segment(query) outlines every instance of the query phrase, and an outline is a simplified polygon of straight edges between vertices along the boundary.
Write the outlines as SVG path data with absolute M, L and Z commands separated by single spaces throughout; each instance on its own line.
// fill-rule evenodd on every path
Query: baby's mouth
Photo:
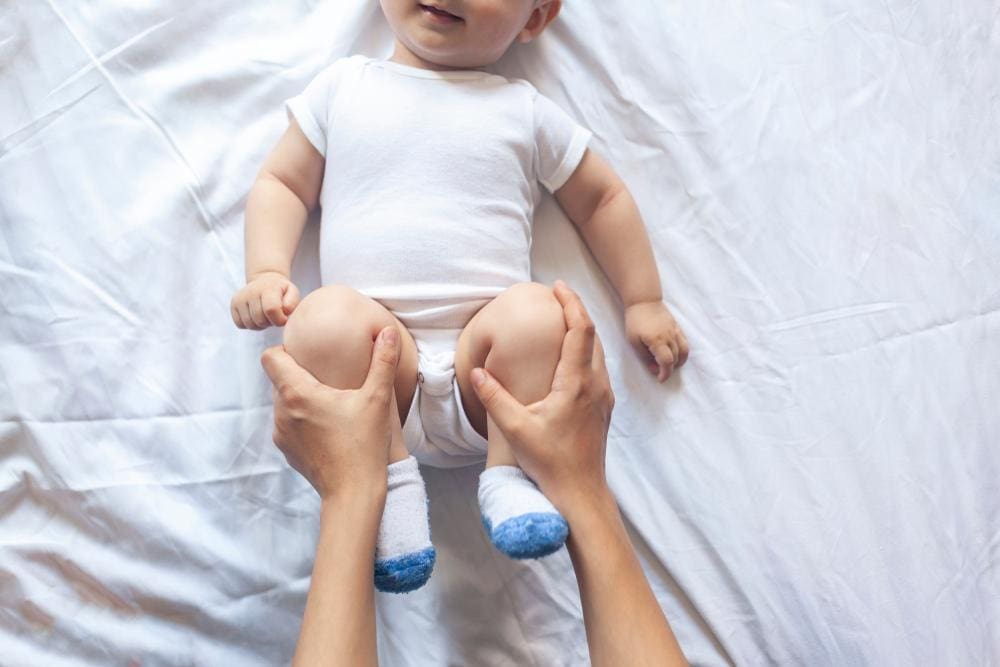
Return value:
M 452 23 L 462 21 L 464 20 L 462 18 L 438 7 L 420 3 L 419 6 L 422 11 L 437 22 L 442 23 Z

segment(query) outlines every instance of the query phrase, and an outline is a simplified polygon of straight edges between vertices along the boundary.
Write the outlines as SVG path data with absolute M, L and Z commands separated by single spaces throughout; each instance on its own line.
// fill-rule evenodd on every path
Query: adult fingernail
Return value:
M 398 330 L 394 327 L 390 327 L 382 331 L 381 337 L 384 344 L 390 344 L 394 345 L 398 342 L 399 338 L 399 334 Z
M 480 368 L 476 368 L 471 371 L 471 380 L 474 386 L 479 387 L 484 383 L 486 379 L 485 372 Z

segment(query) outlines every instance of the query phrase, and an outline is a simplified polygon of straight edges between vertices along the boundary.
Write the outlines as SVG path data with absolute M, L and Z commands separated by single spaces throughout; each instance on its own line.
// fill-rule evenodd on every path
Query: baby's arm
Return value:
M 272 325 L 283 326 L 299 301 L 299 291 L 290 280 L 291 264 L 310 211 L 317 205 L 324 172 L 324 159 L 308 140 L 295 121 L 291 120 L 289 127 L 265 161 L 249 194 L 245 216 L 246 286 L 238 291 L 231 301 L 231 313 L 235 324 L 240 328 L 262 329 Z
M 673 369 L 683 364 L 688 356 L 688 342 L 663 302 L 659 275 L 650 243 L 636 203 L 621 179 L 605 161 L 588 149 L 580 164 L 570 178 L 555 194 L 557 201 L 576 226 L 624 303 L 626 331 L 629 340 L 661 382 L 670 376 Z

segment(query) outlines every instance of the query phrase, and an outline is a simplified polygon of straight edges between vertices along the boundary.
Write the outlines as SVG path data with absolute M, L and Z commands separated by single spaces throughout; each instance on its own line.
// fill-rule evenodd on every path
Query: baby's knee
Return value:
M 286 351 L 303 367 L 324 383 L 341 389 L 354 388 L 362 383 L 370 362 L 374 337 L 385 323 L 381 323 L 377 303 L 345 285 L 331 285 L 322 287 L 308 294 L 294 310 L 285 326 L 283 340 Z
M 497 297 L 497 325 L 494 331 L 493 352 L 511 360 L 526 357 L 534 358 L 558 356 L 566 333 L 566 328 L 563 310 L 552 289 L 539 283 L 521 283 L 513 286 Z

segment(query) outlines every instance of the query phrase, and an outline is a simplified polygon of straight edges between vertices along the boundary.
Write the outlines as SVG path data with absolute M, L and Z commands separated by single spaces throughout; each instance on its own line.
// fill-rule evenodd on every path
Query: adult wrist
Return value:
M 321 496 L 321 512 L 327 512 L 332 510 L 348 512 L 359 514 L 374 512 L 380 515 L 383 511 L 387 494 L 387 485 L 383 479 L 382 483 L 374 483 L 363 486 L 357 485 L 341 486 Z
M 585 488 L 579 488 L 573 495 L 569 496 L 561 504 L 560 511 L 569 524 L 571 531 L 585 530 L 591 527 L 595 522 L 602 521 L 619 513 L 617 503 L 612 493 L 606 483 L 601 483 Z
M 618 505 L 610 491 L 580 502 L 572 511 L 563 514 L 569 525 L 569 535 L 567 544 L 571 556 L 575 557 L 579 555 L 578 551 L 588 545 L 615 543 L 619 538 L 619 531 L 624 531 L 624 526 Z

